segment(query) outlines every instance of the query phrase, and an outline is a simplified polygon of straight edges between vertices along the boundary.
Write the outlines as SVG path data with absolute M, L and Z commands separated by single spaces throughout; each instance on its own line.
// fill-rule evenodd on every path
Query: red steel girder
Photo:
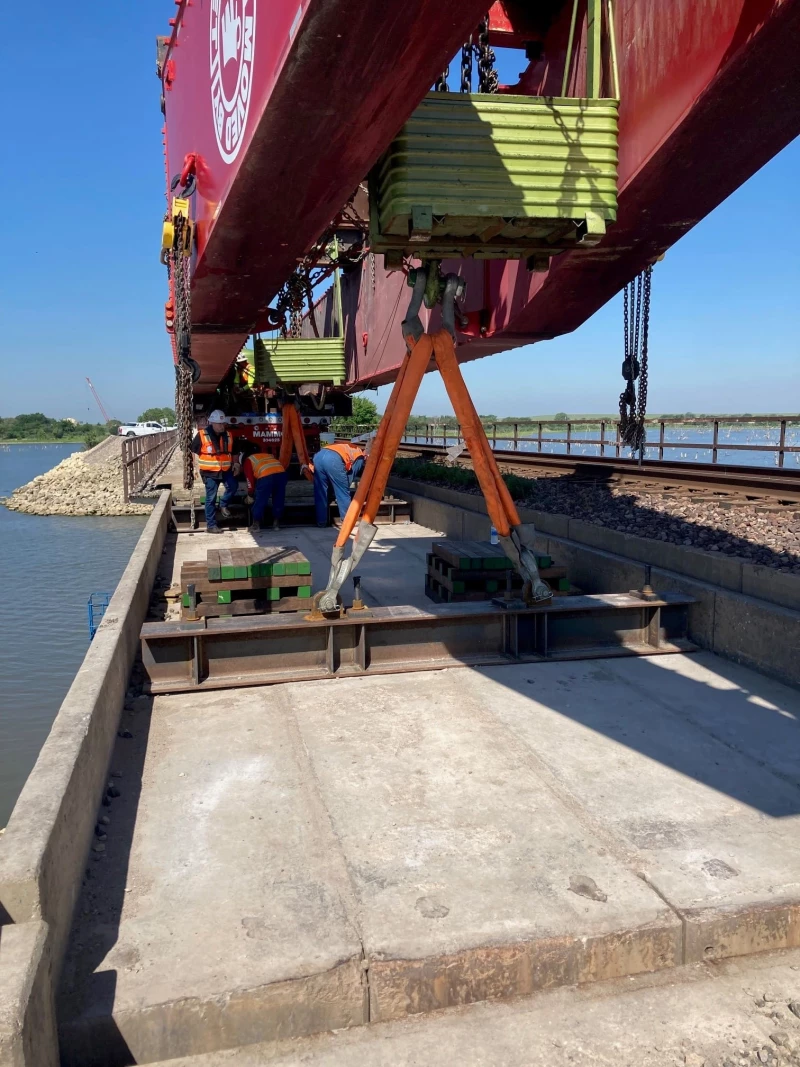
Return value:
M 195 198 L 199 245 L 192 286 L 193 354 L 203 369 L 197 391 L 214 389 L 258 316 L 304 254 L 346 201 L 487 9 L 486 0 L 211 0 L 183 5 L 168 55 L 171 86 L 165 90 L 169 175 L 178 174 L 188 153 L 196 153 L 198 190 Z M 223 96 L 233 101 L 242 90 L 242 66 L 247 67 L 247 107 L 241 106 L 243 137 L 233 137 L 235 158 L 226 163 L 215 132 L 214 80 L 221 69 Z M 220 111 L 222 130 L 231 117 L 226 103 Z M 227 56 L 219 41 L 228 29 Z
M 462 362 L 573 331 L 800 133 L 800 79 L 797 75 L 797 57 L 800 50 L 800 0 L 629 0 L 616 5 L 621 78 L 619 202 L 618 220 L 594 250 L 564 253 L 554 258 L 548 273 L 529 274 L 523 263 L 462 261 L 443 264 L 445 270 L 457 270 L 469 280 L 465 311 L 483 311 L 489 334 L 475 339 L 460 338 L 458 357 Z M 366 387 L 393 381 L 405 350 L 399 327 L 408 299 L 403 276 L 377 271 L 376 293 L 366 297 L 364 280 L 348 277 L 343 294 L 350 346 L 351 383 Z M 766 203 L 759 223 L 764 229 L 765 256 L 772 240 L 781 239 L 781 226 Z M 553 39 L 545 47 L 551 57 L 559 52 Z M 435 314 L 429 328 L 439 325 Z

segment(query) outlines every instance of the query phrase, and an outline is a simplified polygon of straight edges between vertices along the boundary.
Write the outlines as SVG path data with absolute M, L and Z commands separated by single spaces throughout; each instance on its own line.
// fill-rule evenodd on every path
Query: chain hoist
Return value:
M 483 93 L 496 93 L 498 89 L 498 75 L 495 66 L 496 55 L 489 43 L 489 17 L 488 12 L 479 25 L 478 42 L 475 46 L 475 51 L 478 63 L 478 92 Z
M 165 218 L 162 239 L 162 261 L 166 264 L 173 296 L 167 306 L 167 327 L 173 334 L 175 357 L 175 405 L 178 434 L 178 445 L 183 457 L 183 487 L 191 490 L 194 480 L 194 465 L 191 450 L 193 419 L 193 385 L 199 374 L 199 368 L 192 357 L 191 328 L 191 286 L 190 267 L 194 236 L 194 227 L 190 215 L 190 202 L 187 195 L 172 198 L 172 218 Z M 190 196 L 194 189 L 193 180 L 185 182 L 185 190 Z M 174 190 L 180 178 L 171 183 Z
M 652 264 L 642 272 L 623 289 L 624 360 L 622 366 L 622 373 L 626 386 L 619 399 L 619 434 L 621 443 L 631 448 L 633 454 L 643 459 L 646 440 L 645 419 L 646 415 L 648 380 L 648 351 Z M 639 383 L 638 396 L 635 382 L 638 378 Z

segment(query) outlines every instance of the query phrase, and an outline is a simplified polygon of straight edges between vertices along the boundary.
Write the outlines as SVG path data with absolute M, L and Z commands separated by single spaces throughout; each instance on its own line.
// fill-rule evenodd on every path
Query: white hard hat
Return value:
M 221 423 L 226 421 L 226 416 L 224 412 L 220 409 L 216 409 L 212 411 L 208 417 L 208 423 Z

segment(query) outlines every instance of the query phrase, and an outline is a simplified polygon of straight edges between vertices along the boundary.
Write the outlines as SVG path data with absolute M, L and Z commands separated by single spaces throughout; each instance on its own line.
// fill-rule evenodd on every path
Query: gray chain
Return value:
M 449 92 L 448 81 L 450 70 L 448 66 L 437 79 L 434 85 L 434 91 L 439 92 Z
M 652 264 L 623 289 L 623 303 L 624 359 L 622 367 L 622 375 L 626 382 L 626 386 L 619 399 L 620 422 L 619 431 L 621 443 L 631 448 L 633 454 L 643 458 L 646 441 L 646 432 L 644 422 L 646 414 L 648 379 L 648 351 Z M 635 383 L 639 378 L 639 390 L 637 395 Z
M 461 69 L 461 82 L 460 93 L 470 93 L 471 89 L 473 62 L 473 39 L 471 35 L 466 43 L 462 46 Z
M 175 308 L 174 333 L 178 360 L 175 367 L 176 377 L 175 403 L 178 432 L 178 446 L 181 450 L 183 459 L 183 487 L 190 491 L 194 483 L 194 464 L 191 449 L 193 417 L 193 376 L 191 360 L 191 340 L 190 285 L 189 259 L 183 252 L 185 219 L 181 216 L 176 220 L 174 240 L 170 258 Z
M 478 44 L 474 47 L 478 62 L 478 92 L 491 94 L 498 91 L 498 75 L 495 66 L 496 57 L 494 51 L 489 44 L 489 17 L 488 12 L 479 25 Z

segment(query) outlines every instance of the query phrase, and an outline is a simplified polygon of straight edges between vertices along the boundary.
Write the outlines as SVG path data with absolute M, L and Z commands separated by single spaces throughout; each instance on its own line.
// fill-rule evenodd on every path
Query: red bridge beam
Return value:
M 215 388 L 256 319 L 303 255 L 345 202 L 486 11 L 487 0 L 208 0 L 203 4 L 183 4 L 164 67 L 171 86 L 165 90 L 169 175 L 179 172 L 186 153 L 197 153 L 199 250 L 192 286 L 193 353 L 203 369 L 198 392 Z
M 488 307 L 490 336 L 461 343 L 457 351 L 461 362 L 574 330 L 800 133 L 800 79 L 797 74 L 800 49 L 800 0 L 624 0 L 616 5 L 621 77 L 620 146 L 620 191 L 618 220 L 595 250 L 558 255 L 547 274 L 530 274 L 518 263 L 464 261 L 447 265 L 468 278 L 467 311 Z M 349 279 L 344 295 L 349 321 L 351 382 L 366 386 L 393 381 L 405 348 L 398 328 L 407 302 L 402 277 L 378 272 L 377 293 L 368 301 L 358 296 L 358 279 Z M 780 220 L 772 217 L 767 203 L 758 222 L 764 229 L 765 260 L 771 240 L 783 240 Z

